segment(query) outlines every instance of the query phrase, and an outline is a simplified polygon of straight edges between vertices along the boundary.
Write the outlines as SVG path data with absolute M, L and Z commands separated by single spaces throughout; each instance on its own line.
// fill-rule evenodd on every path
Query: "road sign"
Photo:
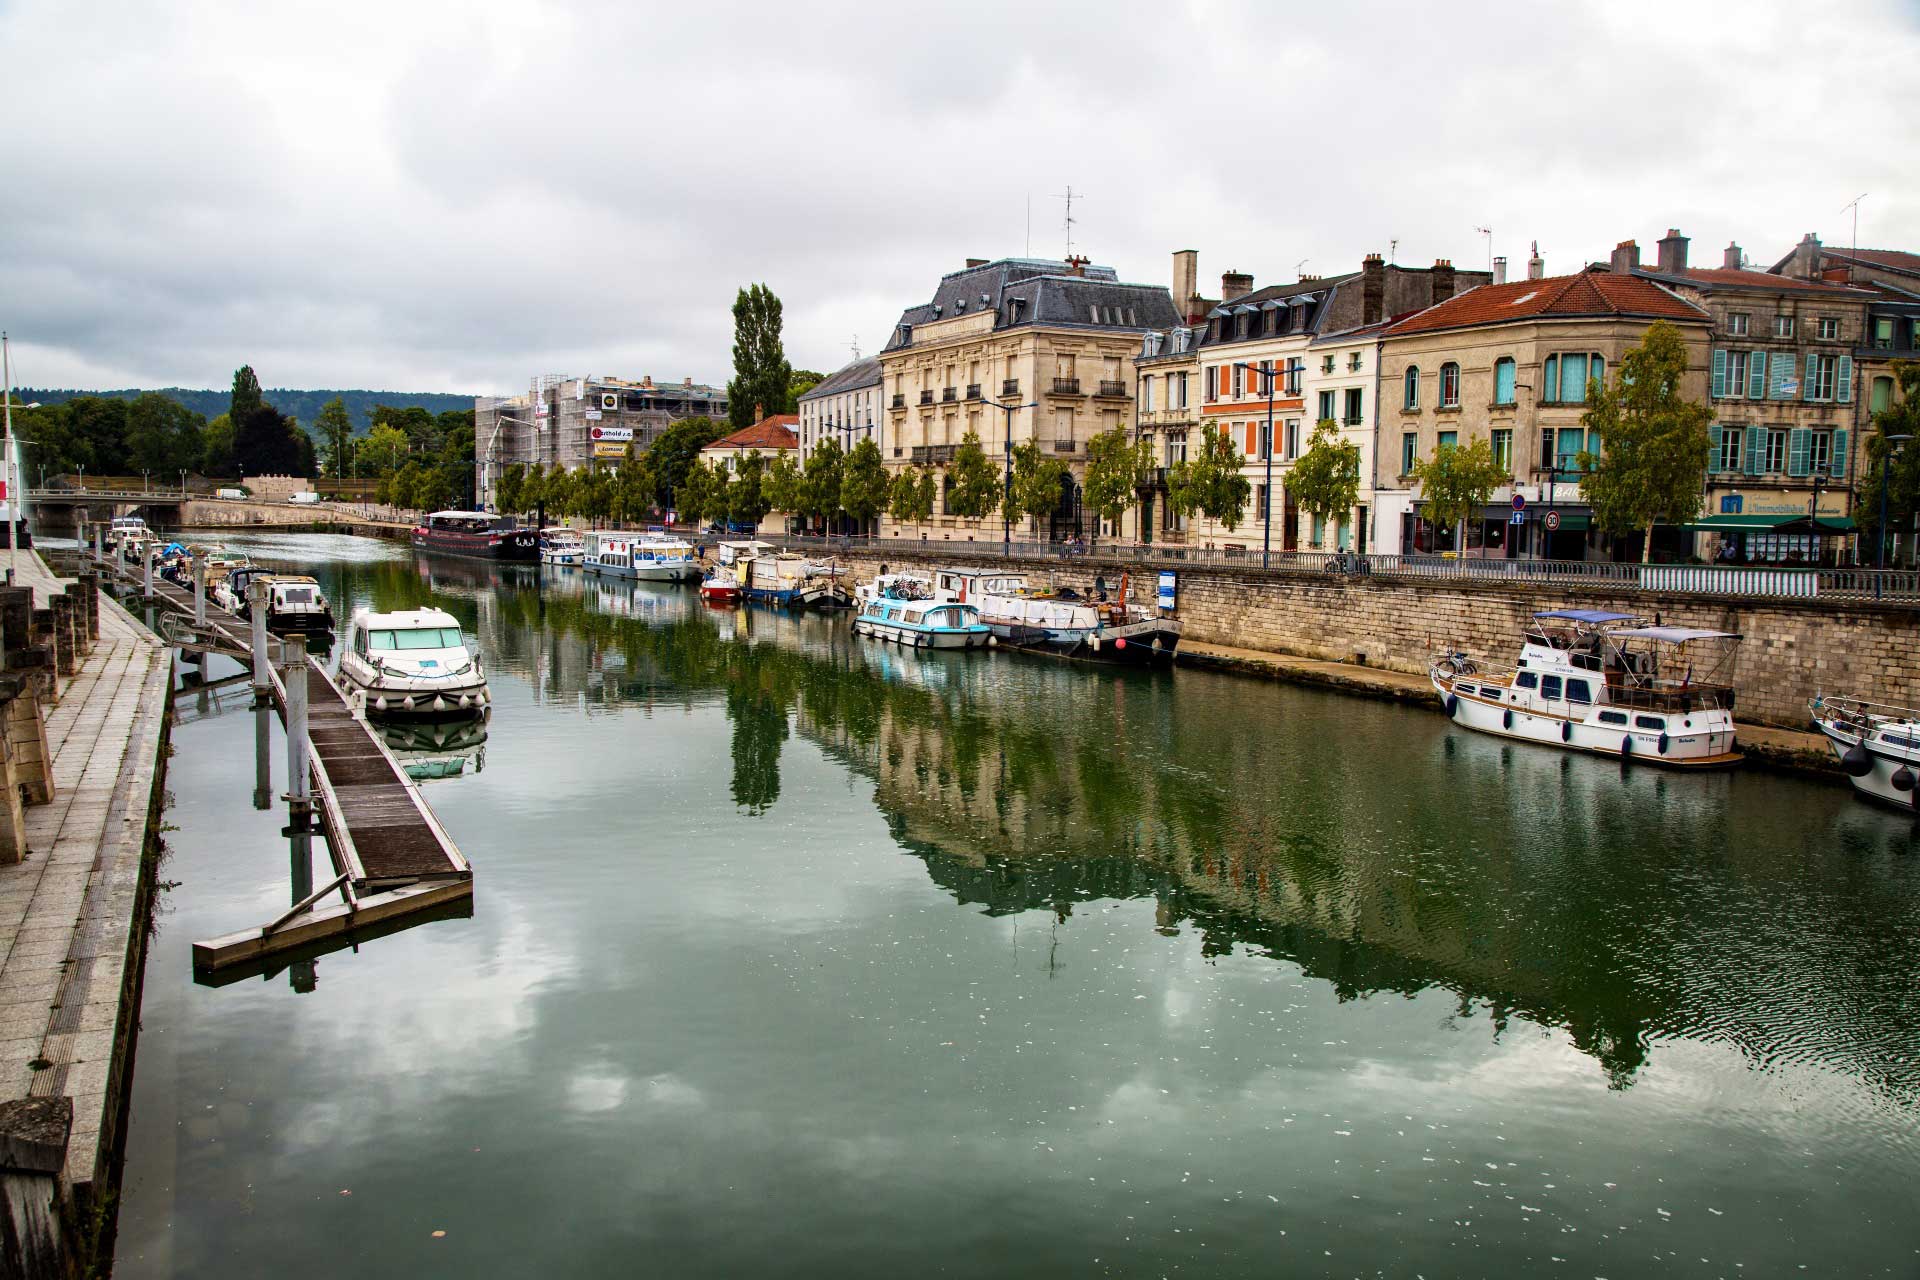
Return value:
M 1511 504 L 1513 511 L 1517 513 L 1524 511 L 1526 504 L 1526 500 L 1523 494 L 1516 492 L 1512 495 Z
M 1544 527 L 1550 532 L 1558 530 L 1561 522 L 1560 513 L 1556 510 L 1550 510 L 1545 513 L 1543 520 Z
M 1510 515 L 1510 524 L 1516 526 L 1520 526 L 1525 524 L 1525 514 L 1521 511 L 1517 509 Z

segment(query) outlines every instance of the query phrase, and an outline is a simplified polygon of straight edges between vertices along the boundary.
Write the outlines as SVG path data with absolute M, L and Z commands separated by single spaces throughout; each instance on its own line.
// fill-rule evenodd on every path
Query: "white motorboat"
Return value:
M 458 621 L 445 611 L 429 608 L 384 613 L 361 607 L 352 617 L 338 672 L 355 708 L 376 719 L 446 719 L 484 715 L 491 705 L 480 657 L 466 648 Z
M 587 534 L 581 564 L 588 572 L 647 581 L 681 582 L 699 580 L 701 571 L 692 546 L 683 540 L 662 535 L 595 531 Z
M 1182 634 L 1182 623 L 1153 609 L 1128 603 L 1128 577 L 1123 574 L 1116 600 L 1109 600 L 1103 582 L 1097 579 L 1091 598 L 1068 588 L 1032 588 L 1020 574 L 988 569 L 959 568 L 937 570 L 934 586 L 951 598 L 975 605 L 1000 644 L 1061 656 L 1142 665 L 1171 665 Z
M 1855 788 L 1861 795 L 1913 812 L 1920 797 L 1915 775 L 1920 774 L 1920 710 L 1870 702 L 1852 697 L 1819 695 L 1810 702 L 1813 723 L 1826 739 Z
M 540 560 L 542 564 L 554 566 L 579 566 L 585 555 L 585 541 L 576 530 L 562 526 L 543 529 L 540 534 Z
M 993 629 L 982 620 L 977 605 L 960 601 L 935 586 L 929 579 L 910 574 L 885 574 L 860 587 L 856 594 L 856 612 L 852 626 L 855 634 L 916 648 L 962 649 L 987 647 L 994 642 Z
M 1537 612 L 1527 630 L 1517 666 L 1484 664 L 1456 651 L 1438 656 L 1430 666 L 1430 678 L 1450 718 L 1461 726 L 1497 736 L 1679 767 L 1708 768 L 1731 766 L 1743 758 L 1736 747 L 1731 672 L 1737 633 L 1642 624 L 1632 616 L 1598 609 Z

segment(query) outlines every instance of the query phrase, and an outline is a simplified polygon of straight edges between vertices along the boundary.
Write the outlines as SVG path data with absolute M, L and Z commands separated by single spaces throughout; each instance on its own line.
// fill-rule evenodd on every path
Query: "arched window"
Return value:
M 1452 362 L 1446 362 L 1441 366 L 1440 375 L 1439 404 L 1441 408 L 1458 408 L 1460 403 L 1460 373 L 1459 364 Z
M 1408 410 L 1417 410 L 1420 405 L 1419 368 L 1410 365 L 1404 372 L 1404 392 L 1403 407 Z
M 1511 405 L 1515 403 L 1516 383 L 1516 361 L 1510 357 L 1502 357 L 1497 360 L 1495 366 L 1494 391 L 1494 404 L 1499 405 Z

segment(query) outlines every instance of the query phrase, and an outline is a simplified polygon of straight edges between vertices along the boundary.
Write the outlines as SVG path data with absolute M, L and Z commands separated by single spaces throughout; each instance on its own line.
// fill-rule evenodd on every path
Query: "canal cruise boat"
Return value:
M 1180 621 L 1127 601 L 1127 577 L 1123 574 L 1117 600 L 1108 600 L 1102 583 L 1096 580 L 1092 599 L 1067 588 L 1031 588 L 1020 574 L 985 568 L 950 568 L 936 571 L 934 587 L 954 599 L 976 606 L 999 644 L 1057 656 L 1137 665 L 1164 666 L 1172 664 L 1183 631 Z
M 1458 651 L 1439 655 L 1430 666 L 1430 678 L 1450 719 L 1466 728 L 1501 737 L 1684 768 L 1723 768 L 1740 762 L 1735 736 L 1732 666 L 1738 633 L 1646 624 L 1632 615 L 1599 610 L 1553 610 L 1535 614 L 1526 632 L 1517 666 L 1483 664 Z
M 1810 704 L 1813 723 L 1826 740 L 1856 791 L 1867 798 L 1914 812 L 1920 799 L 1915 777 L 1920 774 L 1920 710 L 1865 701 L 1861 699 L 1823 694 L 1815 697 Z
M 539 535 L 539 558 L 542 564 L 559 567 L 581 565 L 585 552 L 585 544 L 580 534 L 571 528 L 558 526 L 541 529 Z
M 656 534 L 637 534 L 625 532 L 595 531 L 587 534 L 581 564 L 587 572 L 646 581 L 682 582 L 699 580 L 701 570 L 692 546 L 683 540 Z
M 936 588 L 929 579 L 910 574 L 886 574 L 858 588 L 855 600 L 857 610 L 851 627 L 855 634 L 916 648 L 957 649 L 986 648 L 994 642 L 993 629 L 981 620 L 978 606 L 958 600 Z
M 486 714 L 490 705 L 488 686 L 479 656 L 467 649 L 458 621 L 451 614 L 431 608 L 380 613 L 363 607 L 354 612 L 340 659 L 339 674 L 351 706 L 370 717 L 383 719 L 432 720 L 470 718 Z
M 534 562 L 539 555 L 539 534 L 536 529 L 519 527 L 511 518 L 497 517 L 484 512 L 447 510 L 431 513 L 411 531 L 414 548 L 447 554 L 501 561 Z

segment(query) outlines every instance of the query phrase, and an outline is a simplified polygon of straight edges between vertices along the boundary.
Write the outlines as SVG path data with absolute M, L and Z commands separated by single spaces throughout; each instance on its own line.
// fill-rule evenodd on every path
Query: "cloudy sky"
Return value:
M 877 346 L 899 313 L 968 257 L 1024 253 L 1049 255 L 1064 251 L 1059 192 L 1075 189 L 1075 246 L 1131 279 L 1165 283 L 1172 249 L 1199 249 L 1203 283 L 1234 267 L 1267 280 L 1345 270 L 1396 240 L 1399 262 L 1484 264 L 1490 248 L 1519 264 L 1537 238 L 1550 271 L 1571 269 L 1631 235 L 1647 247 L 1673 224 L 1713 263 L 1730 239 L 1770 264 L 1807 230 L 1846 244 L 1857 194 L 1861 245 L 1918 249 L 1920 0 L 1725 3 L 1186 3 L 729 3 L 285 0 L 0 0 L 0 323 L 15 336 L 16 381 L 38 386 L 225 385 L 244 361 L 270 386 L 512 392 L 538 371 L 726 380 L 734 290 L 764 280 L 785 300 L 788 352 L 797 366 L 829 369 Z

